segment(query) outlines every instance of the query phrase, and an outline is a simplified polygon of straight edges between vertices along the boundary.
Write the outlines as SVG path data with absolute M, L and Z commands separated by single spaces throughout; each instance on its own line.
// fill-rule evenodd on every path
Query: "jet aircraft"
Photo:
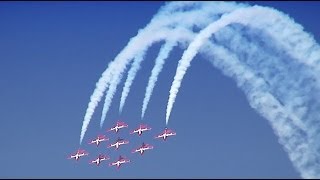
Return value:
M 146 125 L 140 124 L 142 125 L 138 126 L 140 127 L 130 132 L 130 134 L 132 134 L 137 133 L 140 137 L 142 134 L 142 132 L 146 131 L 151 130 L 151 127 L 149 127 Z
M 87 144 L 96 144 L 97 148 L 101 142 L 109 140 L 109 138 L 108 138 L 104 135 L 100 135 L 98 136 L 97 137 L 97 138 L 92 140 L 92 141 Z
M 115 131 L 116 133 L 121 129 L 129 126 L 126 124 L 126 123 L 118 121 L 115 126 L 107 130 L 107 132 L 111 131 Z
M 73 158 L 78 161 L 80 157 L 88 155 L 90 153 L 88 153 L 84 150 L 78 149 L 78 151 L 76 153 L 69 156 L 68 159 L 72 159 Z
M 143 155 L 143 154 L 146 150 L 153 149 L 153 146 L 148 144 L 143 143 L 141 144 L 143 145 L 138 148 L 133 150 L 132 153 L 140 152 L 141 155 Z
M 117 148 L 115 149 L 118 150 L 120 146 L 121 145 L 127 144 L 130 142 L 127 140 L 123 140 L 125 139 L 118 138 L 116 142 L 109 145 L 108 148 L 113 147 Z
M 173 130 L 166 128 L 165 129 L 162 133 L 155 137 L 156 138 L 163 138 L 164 141 L 166 141 L 167 137 L 176 135 L 176 131 L 175 133 Z
M 109 166 L 117 166 L 117 170 L 118 169 L 120 168 L 122 164 L 128 163 L 131 161 L 125 157 L 123 157 L 120 155 L 118 160 L 109 164 Z
M 90 163 L 89 161 L 89 164 L 93 164 L 94 163 L 98 166 L 99 166 L 101 162 L 107 160 L 111 158 L 107 157 L 109 156 L 103 155 L 100 154 L 96 159 L 91 161 Z

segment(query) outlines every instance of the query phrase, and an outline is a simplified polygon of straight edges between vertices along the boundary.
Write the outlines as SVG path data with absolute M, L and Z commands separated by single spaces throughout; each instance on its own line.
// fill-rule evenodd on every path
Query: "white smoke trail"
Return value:
M 195 25 L 200 27 L 205 25 L 209 22 L 217 17 L 217 15 L 228 12 L 234 10 L 236 5 L 232 3 L 227 4 L 225 3 L 220 3 L 214 4 L 216 9 L 220 9 L 216 11 L 212 11 L 213 7 L 211 2 L 210 4 L 204 3 L 192 2 L 188 2 L 182 6 L 180 5 L 178 9 L 177 6 L 173 10 L 183 9 L 187 8 L 184 5 L 188 5 L 193 8 L 197 7 L 201 9 L 201 11 L 197 11 L 185 13 L 189 16 L 182 19 L 177 15 L 169 14 L 171 15 L 170 20 L 172 21 L 171 17 L 173 16 L 173 19 L 178 19 L 183 20 L 177 24 L 181 27 L 189 28 Z M 161 49 L 161 51 L 158 56 L 156 60 L 155 67 L 153 68 L 151 77 L 149 79 L 148 85 L 146 89 L 146 93 L 143 102 L 142 113 L 141 118 L 143 118 L 154 87 L 157 80 L 157 75 L 161 72 L 164 61 L 167 57 L 174 45 L 172 39 L 168 38 L 170 42 L 165 45 Z M 121 97 L 121 101 L 119 111 L 120 113 L 122 110 L 122 108 L 125 102 L 125 99 L 128 93 L 123 93 L 124 96 Z M 165 23 L 169 18 L 165 18 L 161 21 L 157 23 L 162 24 L 167 24 Z M 237 7 L 246 7 L 246 5 L 242 4 L 238 4 Z M 125 90 L 125 92 L 130 91 L 130 87 Z M 168 7 L 166 13 L 170 11 Z M 183 37 L 185 40 L 189 38 Z M 178 28 L 174 29 L 177 31 Z M 132 82 L 128 83 L 131 85 Z
M 270 122 L 276 134 L 278 135 L 280 143 L 284 146 L 289 155 L 290 159 L 302 174 L 302 176 L 307 178 L 319 176 L 319 164 L 316 163 L 316 158 L 313 157 L 315 153 L 312 149 L 306 135 L 290 120 L 291 118 L 288 114 L 287 110 L 283 108 L 281 104 L 269 93 L 270 88 L 269 88 L 264 79 L 257 76 L 246 66 L 236 58 L 234 54 L 227 51 L 223 48 L 218 46 L 213 45 L 209 48 L 202 48 L 201 51 L 205 51 L 213 65 L 223 71 L 224 74 L 235 79 L 239 87 L 243 89 L 247 96 L 250 104 L 256 110 Z M 309 167 L 311 163 L 313 167 Z M 241 44 L 245 46 L 247 44 Z
M 135 51 L 136 53 L 141 55 L 135 55 L 131 57 L 138 56 L 142 55 L 141 56 L 142 58 L 138 60 L 136 60 L 137 65 L 140 65 L 141 61 L 142 63 L 144 51 L 149 48 L 152 44 L 158 41 L 162 40 L 166 38 L 175 39 L 190 39 L 189 34 L 183 29 L 179 29 L 178 27 L 176 31 L 174 31 L 167 29 L 163 28 L 162 31 L 157 31 L 157 34 L 152 35 L 145 32 L 146 36 L 145 34 L 144 38 L 146 40 L 143 45 L 141 42 L 140 47 L 140 49 Z M 129 59 L 120 59 L 123 60 L 118 62 L 116 67 L 112 70 L 112 73 L 113 77 L 110 83 L 110 86 L 107 92 L 103 109 L 102 113 L 102 117 L 100 123 L 100 127 L 102 127 L 105 120 L 105 118 L 110 106 L 114 95 L 117 89 L 117 87 L 122 78 L 122 77 L 127 65 L 132 61 L 128 58 Z M 134 77 L 133 78 L 132 74 L 130 75 L 132 79 L 129 81 L 132 81 Z M 129 84 L 128 92 L 129 92 L 131 84 Z
M 175 18 L 170 18 L 171 24 L 168 24 L 168 19 L 167 14 L 160 16 L 160 15 L 153 19 L 157 19 L 157 21 L 151 21 L 156 22 L 154 26 L 149 26 L 143 30 L 144 34 L 147 34 L 148 30 L 150 34 L 155 33 L 163 32 L 166 34 L 165 39 L 169 39 L 171 41 L 177 41 L 173 39 L 188 39 L 189 33 L 185 33 L 186 31 L 186 27 L 196 26 L 200 27 L 207 23 L 208 23 L 208 19 L 202 17 L 207 16 L 211 16 L 212 19 L 217 18 L 217 15 L 209 11 L 211 6 L 206 6 L 206 8 L 189 12 L 176 15 L 170 14 Z M 131 61 L 128 59 L 123 62 L 124 64 L 117 66 L 120 68 L 114 69 L 113 76 L 117 78 L 112 81 L 107 93 L 106 98 L 105 105 L 103 109 L 103 115 L 100 122 L 100 128 L 103 125 L 105 118 L 107 112 L 112 101 L 114 95 L 117 88 L 116 88 L 121 80 L 122 76 L 127 64 Z M 123 97 L 120 105 L 120 113 L 124 104 L 125 99 L 130 90 L 130 87 L 135 75 L 130 73 L 130 78 L 124 89 Z M 222 7 L 226 10 L 220 10 L 215 13 L 219 13 L 226 12 L 233 10 L 235 8 L 235 4 L 227 4 L 223 3 L 221 4 L 217 3 L 219 4 L 212 7 Z M 163 24 L 170 25 L 174 24 L 178 25 L 180 26 L 173 29 L 162 27 L 162 31 L 158 28 L 157 28 L 155 32 L 154 28 L 160 25 L 165 25 Z M 147 39 L 146 37 L 145 42 L 147 42 L 147 47 L 151 46 L 155 42 L 162 40 L 161 38 L 158 39 L 154 37 Z M 132 71 L 135 72 L 135 67 L 139 67 L 143 59 L 137 62 Z M 184 23 L 177 24 L 176 23 L 182 20 L 182 16 L 184 20 L 185 19 L 193 19 L 193 21 L 181 21 Z M 180 8 L 183 6 L 177 6 L 174 8 Z M 204 7 L 205 2 L 203 5 L 197 7 Z M 190 2 L 185 4 L 190 5 Z M 136 52 L 138 54 L 142 52 Z
M 125 102 L 130 90 L 130 88 L 137 73 L 141 66 L 140 65 L 144 58 L 145 54 L 145 52 L 142 53 L 144 54 L 141 54 L 137 55 L 129 71 L 128 70 L 128 75 L 124 85 L 122 93 L 120 102 L 119 113 L 121 113 Z
M 143 43 L 142 40 L 145 36 L 142 36 L 140 31 L 137 36 L 131 39 L 128 44 L 117 56 L 114 61 L 111 62 L 108 67 L 103 73 L 99 80 L 96 84 L 96 88 L 91 96 L 90 101 L 87 108 L 82 127 L 80 137 L 80 145 L 86 132 L 91 119 L 95 109 L 100 101 L 103 95 L 103 93 L 107 88 L 113 76 L 113 72 L 119 68 L 119 66 L 123 66 L 123 62 L 120 61 L 131 59 L 134 57 L 135 53 L 141 50 L 141 47 L 144 47 L 146 43 Z M 125 63 L 131 63 L 129 62 L 131 61 L 127 62 Z M 136 37 L 141 37 L 139 38 Z
M 282 49 L 293 50 L 301 45 L 298 53 L 289 51 L 291 56 L 302 63 L 309 66 L 309 68 L 314 70 L 312 75 L 316 74 L 317 67 L 313 69 L 312 65 L 317 65 L 319 58 L 318 46 L 310 36 L 303 32 L 299 26 L 293 26 L 294 22 L 290 21 L 286 24 L 283 22 L 289 20 L 284 17 L 280 16 L 280 14 L 266 8 L 254 7 L 252 8 L 238 10 L 230 15 L 222 17 L 221 20 L 217 21 L 209 26 L 200 33 L 190 45 L 183 55 L 179 63 L 174 81 L 170 91 L 170 95 L 167 108 L 166 120 L 168 121 L 174 100 L 179 87 L 180 87 L 183 76 L 190 65 L 192 59 L 205 41 L 214 33 L 227 25 L 234 23 L 240 23 L 246 25 L 259 25 L 264 31 L 264 28 L 269 30 L 273 28 L 271 24 L 282 20 L 281 28 L 271 31 L 270 35 L 274 37 L 275 40 L 281 40 L 289 37 L 276 37 L 280 34 L 274 34 L 275 32 L 286 29 L 287 33 L 281 33 L 282 36 L 287 35 L 294 35 L 294 41 L 289 41 L 290 46 L 281 41 Z M 254 91 L 258 87 L 250 88 L 242 88 L 248 91 L 247 95 L 251 105 L 270 121 L 277 135 L 279 135 L 280 143 L 283 144 L 288 153 L 290 158 L 302 174 L 303 177 L 319 177 L 319 164 L 317 158 L 320 155 L 314 150 L 317 148 L 310 147 L 316 144 L 309 144 L 316 141 L 311 136 L 319 137 L 320 136 L 314 133 L 317 130 L 307 132 L 309 138 L 306 142 L 305 136 L 302 130 L 306 130 L 305 125 L 300 119 L 293 116 L 288 116 L 288 112 L 287 109 L 278 110 L 281 106 L 273 96 L 265 92 Z M 258 23 L 254 24 L 249 22 L 258 22 L 254 18 L 263 19 L 267 19 L 272 23 L 268 24 Z M 245 82 L 250 85 L 249 81 L 244 79 L 238 78 L 242 85 Z M 259 16 L 266 16 L 267 13 L 269 18 L 260 18 Z M 292 29 L 288 33 L 288 23 Z M 223 66 L 223 69 L 227 69 L 231 67 Z M 242 71 L 239 76 L 245 76 Z M 274 113 L 270 113 L 272 109 Z M 297 43 L 292 45 L 292 42 Z M 301 51 L 302 48 L 306 51 Z M 304 61 L 304 58 L 309 58 Z M 234 71 L 239 73 L 239 70 Z M 275 113 L 276 110 L 280 112 Z
M 161 31 L 161 27 L 168 26 L 180 23 L 180 22 L 191 23 L 198 26 L 205 25 L 207 18 L 201 18 L 205 15 L 204 13 L 214 16 L 215 13 L 210 13 L 214 8 L 217 14 L 222 14 L 226 12 L 231 11 L 240 6 L 234 3 L 218 3 L 214 4 L 189 2 L 174 2 L 166 5 L 161 8 L 161 10 L 151 21 L 144 29 L 139 31 L 138 35 L 132 38 L 127 45 L 108 66 L 96 84 L 94 91 L 90 98 L 83 122 L 80 135 L 80 144 L 81 144 L 95 109 L 100 101 L 103 95 L 104 91 L 108 88 L 109 84 L 114 72 L 119 73 L 116 67 L 118 63 L 125 63 L 125 65 L 130 62 L 130 61 L 138 51 L 149 45 L 145 42 L 153 41 L 149 39 L 156 38 L 151 36 L 154 34 L 146 33 L 146 31 L 153 31 L 159 33 Z M 200 8 L 193 11 L 191 10 L 186 13 L 180 12 L 186 7 L 195 7 Z M 193 22 L 192 23 L 191 19 L 196 21 Z M 170 16 L 176 14 L 176 15 L 172 17 Z M 199 4 L 196 6 L 193 4 Z M 214 20 L 214 17 L 211 18 Z
M 146 110 L 151 96 L 159 75 L 162 70 L 165 60 L 168 56 L 169 54 L 176 44 L 176 42 L 169 41 L 161 47 L 159 54 L 155 61 L 155 65 L 152 70 L 151 72 L 151 76 L 149 78 L 148 84 L 146 88 L 146 91 L 145 96 L 143 102 L 141 118 L 142 120 L 144 116 Z
M 315 82 L 311 82 L 314 86 L 309 86 L 303 87 L 301 91 L 296 90 L 298 85 L 294 86 L 292 82 L 289 83 L 284 80 L 277 84 L 279 77 L 273 79 L 265 75 L 271 71 L 264 71 L 271 68 L 264 64 L 260 64 L 262 69 L 257 70 L 260 66 L 252 62 L 252 56 L 244 63 L 238 61 L 222 48 L 216 47 L 210 47 L 207 53 L 211 53 L 212 63 L 226 74 L 236 79 L 238 86 L 244 90 L 248 98 L 250 105 L 262 115 L 269 120 L 275 132 L 279 137 L 280 142 L 288 153 L 291 160 L 301 173 L 304 178 L 319 177 L 319 146 L 316 141 L 320 138 L 319 131 L 319 122 L 317 118 L 320 114 L 318 113 L 319 103 L 313 101 L 305 96 L 311 96 L 308 92 L 314 93 L 318 90 Z M 183 3 L 177 2 L 173 2 L 162 8 L 158 15 L 152 19 L 149 25 L 144 29 L 140 31 L 136 37 L 131 39 L 127 46 L 121 52 L 114 61 L 110 63 L 107 70 L 102 74 L 90 99 L 83 123 L 80 138 L 80 145 L 91 118 L 98 103 L 101 99 L 105 90 L 109 87 L 106 97 L 107 101 L 111 102 L 114 93 L 126 67 L 136 55 L 144 51 L 154 43 L 161 40 L 169 40 L 176 36 L 181 35 L 179 42 L 180 44 L 182 39 L 189 39 L 184 36 L 189 33 L 180 34 L 176 27 L 192 29 L 196 26 L 200 29 L 215 20 L 215 15 L 222 14 L 233 11 L 235 8 L 244 7 L 232 4 L 228 7 L 228 3 L 214 2 L 202 3 L 190 2 Z M 180 61 L 177 69 L 185 71 L 174 81 L 180 81 L 180 84 L 175 84 L 175 91 L 171 87 L 169 99 L 171 106 L 167 105 L 166 124 L 168 122 L 173 104 L 184 74 L 198 50 L 202 51 L 205 49 L 202 46 L 212 34 L 230 24 L 238 23 L 260 29 L 269 34 L 274 41 L 272 45 L 278 47 L 295 60 L 299 61 L 303 64 L 308 66 L 311 76 L 316 78 L 319 73 L 319 66 L 320 54 L 319 47 L 312 38 L 308 34 L 303 32 L 303 28 L 295 23 L 287 17 L 280 13 L 266 8 L 255 7 L 247 9 L 240 9 L 228 15 L 224 16 L 219 20 L 202 31 L 185 52 Z M 261 70 L 264 74 L 264 80 L 252 72 Z M 248 42 L 241 41 L 235 44 L 248 47 Z M 297 84 L 304 85 L 305 78 L 297 79 Z M 275 98 L 275 94 L 281 96 L 284 106 Z M 240 47 L 231 49 L 238 55 Z M 256 52 L 253 53 L 253 49 L 247 48 L 251 54 L 261 54 Z M 282 89 L 274 86 L 281 84 L 285 87 Z M 299 106 L 303 110 L 296 113 Z M 284 96 L 283 89 L 289 92 Z M 181 60 L 190 58 L 190 62 Z M 283 74 L 290 74 L 287 69 Z M 271 87 L 268 87 L 267 83 L 271 83 Z M 208 12 L 203 10 L 207 8 Z M 306 74 L 300 75 L 305 77 Z M 276 94 L 280 91 L 280 95 Z M 303 123 L 300 119 L 304 119 Z M 293 64 L 290 67 L 294 68 Z M 256 61 L 263 61 L 264 59 Z M 248 67 L 244 64 L 247 63 Z
M 169 26 L 173 27 L 180 24 L 182 22 L 190 26 L 193 25 L 197 26 L 200 28 L 205 25 L 209 23 L 209 18 L 202 18 L 205 17 L 211 17 L 211 21 L 217 19 L 217 15 L 232 11 L 240 6 L 247 6 L 234 3 L 230 3 L 218 2 L 214 3 L 202 2 L 171 2 L 161 8 L 160 12 L 156 15 L 154 17 L 148 25 L 144 29 L 139 31 L 138 35 L 132 38 L 127 45 L 117 56 L 114 61 L 111 62 L 108 67 L 103 73 L 99 80 L 96 84 L 96 87 L 92 95 L 91 95 L 89 104 L 85 114 L 80 136 L 80 144 L 81 144 L 95 109 L 103 96 L 103 92 L 108 88 L 111 79 L 114 73 L 120 73 L 116 67 L 118 63 L 123 64 L 124 68 L 126 66 L 138 51 L 148 46 L 147 42 L 152 42 L 156 40 L 149 40 L 153 38 L 157 39 L 156 37 L 149 37 L 153 35 L 148 33 L 153 32 L 159 33 L 162 27 Z M 158 40 L 164 39 L 166 38 L 158 38 Z M 188 10 L 188 13 L 183 11 Z
M 102 127 L 104 122 L 106 118 L 107 113 L 109 110 L 112 100 L 117 88 L 117 85 L 120 81 L 123 75 L 124 74 L 120 74 L 118 75 L 113 77 L 113 78 L 110 84 L 111 84 L 109 89 L 108 90 L 105 99 L 105 103 L 103 107 L 101 120 L 100 123 L 100 127 Z M 129 85 L 129 89 L 134 77 L 131 77 L 136 75 L 132 73 L 135 73 L 136 73 L 139 67 L 137 67 L 137 64 L 140 65 L 140 63 L 143 59 L 145 53 L 143 50 L 143 54 L 140 54 L 136 56 L 131 69 L 130 70 L 128 74 L 128 78 L 125 84 L 125 86 L 127 89 Z M 128 84 L 128 81 L 131 81 L 131 84 Z M 132 69 L 135 71 L 135 72 L 132 71 Z M 127 91 L 126 93 L 128 93 Z
M 110 102 L 111 102 L 115 92 L 116 92 L 117 86 L 113 86 L 114 82 L 120 81 L 120 80 L 119 76 L 113 76 L 108 90 L 107 91 L 105 98 L 104 106 L 103 107 L 102 114 L 100 122 L 100 128 L 102 128 L 104 121 L 106 117 L 106 115 L 110 107 Z M 121 75 L 122 77 L 122 74 Z
M 306 111 L 306 105 L 307 98 L 304 96 L 312 91 L 310 86 L 314 86 L 312 72 L 313 72 L 309 67 L 287 55 L 286 53 L 282 52 L 280 47 L 275 47 L 273 43 L 274 39 L 267 35 L 267 34 L 253 28 L 249 29 L 244 27 L 240 28 L 238 26 L 233 26 L 225 27 L 215 34 L 215 39 L 219 40 L 233 52 L 240 55 L 242 61 L 249 66 L 254 67 L 255 72 L 259 72 L 259 76 L 263 77 L 269 85 L 274 87 L 269 91 L 280 100 L 287 110 L 288 114 L 296 115 L 295 122 L 299 123 L 300 119 L 304 119 L 303 116 Z M 239 33 L 232 28 L 238 29 Z M 268 54 L 264 53 L 264 51 L 270 52 Z M 307 131 L 306 127 L 302 129 Z M 293 73 L 292 69 L 296 69 Z M 304 126 L 300 123 L 300 127 Z
M 85 114 L 84 119 L 81 130 L 80 137 L 80 144 L 81 144 L 95 109 L 100 101 L 102 97 L 104 92 L 108 87 L 113 76 L 114 72 L 120 73 L 117 71 L 118 67 L 122 65 L 122 67 L 129 63 L 131 58 L 132 59 L 136 53 L 140 51 L 144 48 L 151 45 L 147 43 L 149 39 L 149 41 L 153 42 L 152 38 L 153 39 L 164 39 L 166 33 L 159 34 L 160 29 L 158 28 L 162 25 L 167 25 L 165 24 L 177 22 L 182 19 L 184 14 L 180 16 L 176 16 L 176 19 L 172 19 L 169 21 L 164 22 L 163 18 L 164 19 L 169 20 L 163 16 L 165 15 L 156 15 L 143 31 L 139 31 L 138 35 L 132 38 L 131 39 L 128 44 L 117 56 L 114 61 L 110 62 L 107 69 L 105 70 L 100 78 L 96 84 L 96 88 L 94 90 L 93 94 L 91 95 L 89 104 Z M 162 13 L 166 14 L 166 7 L 171 10 L 180 8 L 184 4 L 175 3 L 173 4 L 169 4 L 163 8 Z M 156 31 L 158 35 L 163 37 L 154 36 L 149 32 L 154 29 L 155 30 L 158 29 L 159 31 Z M 162 20 L 160 24 L 158 19 Z M 121 64 L 125 63 L 125 65 Z M 113 85 L 113 89 L 115 89 Z
M 167 107 L 166 118 L 166 124 L 168 122 L 176 96 L 179 90 L 183 77 L 193 58 L 201 47 L 202 44 L 214 33 L 218 31 L 222 28 L 232 23 L 239 23 L 245 25 L 249 25 L 261 29 L 265 29 L 265 31 L 271 33 L 269 34 L 275 38 L 273 39 L 279 40 L 274 44 L 281 42 L 281 45 L 286 49 L 286 53 L 287 52 L 295 51 L 291 53 L 291 55 L 301 61 L 307 56 L 303 56 L 296 52 L 301 52 L 301 49 L 305 49 L 305 47 L 312 47 L 312 49 L 319 49 L 314 42 L 314 40 L 308 35 L 302 31 L 301 26 L 294 26 L 295 23 L 275 10 L 269 8 L 265 8 L 257 6 L 246 8 L 240 8 L 236 10 L 229 15 L 224 15 L 217 21 L 211 24 L 200 32 L 198 37 L 192 42 L 179 61 L 175 77 L 170 90 L 170 94 Z M 319 54 L 318 51 L 311 51 L 310 49 L 306 49 L 307 54 L 313 54 L 309 56 L 311 60 L 304 62 L 311 66 L 313 65 L 309 63 L 312 63 L 316 61 L 316 55 Z M 289 44 L 295 44 L 295 46 L 291 46 L 287 45 L 282 41 L 285 41 Z M 298 119 L 295 123 L 299 124 L 302 126 Z M 266 16 L 267 13 L 269 18 L 261 18 Z M 289 27 L 292 31 L 288 31 Z M 289 41 L 290 38 L 295 39 Z M 287 33 L 280 32 L 281 30 Z M 300 43 L 301 41 L 306 43 Z M 281 34 L 282 36 L 278 35 Z
M 280 143 L 285 147 L 289 154 L 291 160 L 299 167 L 304 165 L 299 162 L 313 162 L 312 158 L 307 159 L 304 157 L 311 153 L 310 147 L 308 144 L 304 133 L 301 134 L 300 128 L 290 121 L 294 116 L 287 112 L 287 109 L 280 104 L 278 100 L 274 98 L 275 97 L 268 92 L 273 89 L 268 89 L 266 82 L 252 73 L 251 70 L 245 67 L 243 63 L 238 62 L 237 58 L 232 55 L 233 53 L 217 46 L 211 45 L 205 53 L 211 55 L 210 58 L 214 59 L 214 65 L 223 70 L 225 74 L 234 77 L 237 81 L 238 85 L 246 92 L 251 106 L 259 112 L 270 121 L 276 134 L 279 135 Z M 245 50 L 255 48 L 252 46 L 247 46 L 248 42 L 241 41 L 236 44 L 242 45 Z M 251 54 L 258 54 L 262 56 L 267 56 L 261 49 L 256 48 L 257 50 Z M 311 175 L 313 172 L 308 170 L 303 173 L 303 177 L 316 177 Z M 237 32 L 231 32 L 228 34 L 234 34 Z M 256 67 L 253 68 L 257 71 L 259 71 Z M 255 60 L 256 56 L 251 59 Z M 234 41 L 229 44 L 235 43 Z M 203 47 L 200 51 L 203 51 Z M 225 29 L 223 31 L 225 34 Z
M 220 38 L 225 40 L 221 41 L 240 57 L 242 57 L 243 64 L 247 64 L 265 80 L 269 85 L 263 87 L 258 85 L 252 85 L 248 88 L 248 83 L 253 84 L 254 80 L 248 81 L 239 85 L 246 92 L 250 105 L 270 121 L 276 134 L 279 136 L 280 143 L 284 146 L 289 155 L 290 159 L 301 173 L 303 177 L 319 177 L 319 154 L 317 149 L 319 148 L 317 141 L 319 135 L 313 127 L 318 127 L 319 121 L 317 120 L 319 116 L 318 111 L 313 112 L 311 111 L 307 112 L 306 110 L 313 106 L 311 102 L 314 97 L 312 94 L 319 91 L 319 86 L 314 82 L 313 69 L 294 59 L 287 56 L 285 52 L 281 52 L 281 48 L 277 51 L 269 48 L 260 42 L 264 42 L 268 45 L 273 46 L 273 39 L 268 36 L 262 37 L 260 31 L 254 32 L 250 31 L 248 35 L 260 34 L 252 39 L 259 39 L 259 47 L 253 45 L 251 39 L 245 40 L 243 37 L 235 35 L 237 32 L 228 30 L 227 28 L 224 28 L 214 36 L 219 39 L 220 36 L 235 36 L 231 38 Z M 291 121 L 293 115 L 305 122 L 305 133 Z M 280 105 L 278 101 L 275 104 L 274 94 L 280 98 L 284 106 Z M 271 53 L 273 56 L 268 55 L 264 51 Z M 261 92 L 267 89 L 269 89 L 267 93 Z M 285 110 L 279 111 L 278 106 Z M 319 107 L 319 103 L 315 107 Z M 253 94 L 260 94 L 258 96 Z
M 114 62 L 110 62 L 112 63 L 109 63 L 108 68 L 106 71 L 104 71 L 102 76 L 96 84 L 96 87 L 93 93 L 90 98 L 90 103 L 89 101 L 88 107 L 85 114 L 83 124 L 81 130 L 80 139 L 80 143 L 81 145 L 84 136 L 89 124 L 95 109 L 97 106 L 102 97 L 105 90 L 106 89 L 108 88 L 108 84 L 106 83 L 109 79 L 111 77 L 110 72 L 110 68 Z M 105 78 L 102 78 L 103 77 Z
M 190 65 L 191 61 L 205 41 L 216 31 L 230 23 L 229 21 L 225 20 L 226 17 L 230 19 L 230 17 L 235 17 L 236 16 L 232 16 L 228 15 L 230 16 L 224 16 L 220 19 L 211 24 L 207 27 L 205 29 L 201 30 L 199 34 L 189 46 L 187 50 L 184 52 L 182 57 L 179 61 L 175 76 L 170 91 L 166 114 L 166 124 L 168 124 L 168 122 L 176 96 L 178 92 L 181 85 L 182 80 L 187 69 Z M 241 12 L 238 15 L 242 13 L 244 11 L 241 9 L 239 10 L 234 10 L 237 12 Z

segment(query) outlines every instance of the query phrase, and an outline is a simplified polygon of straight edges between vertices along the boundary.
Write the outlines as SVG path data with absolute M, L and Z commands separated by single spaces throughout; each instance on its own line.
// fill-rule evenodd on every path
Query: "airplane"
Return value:
M 171 130 L 166 127 L 164 131 L 162 133 L 155 137 L 156 138 L 163 138 L 164 141 L 165 139 L 166 141 L 167 137 L 171 136 L 176 135 L 176 132 L 175 132 Z
M 78 149 L 78 151 L 74 154 L 69 156 L 68 159 L 72 159 L 73 158 L 78 161 L 80 157 L 88 155 L 90 153 L 88 153 L 84 150 Z
M 117 167 L 117 169 L 119 169 L 121 165 L 125 163 L 129 163 L 131 161 L 125 157 L 123 157 L 120 155 L 118 160 L 109 164 L 109 166 L 113 166 L 116 165 Z
M 130 134 L 138 133 L 139 136 L 141 136 L 142 132 L 145 131 L 151 130 L 151 127 L 146 126 L 148 125 L 142 125 L 142 124 L 139 126 L 140 127 L 130 132 Z
M 106 141 L 110 139 L 108 138 L 104 135 L 101 135 L 97 136 L 97 138 L 92 140 L 92 141 L 87 144 L 96 144 L 97 148 L 99 146 L 100 142 Z
M 101 155 L 101 154 L 96 158 L 98 159 L 93 160 L 90 162 L 89 163 L 89 164 L 93 164 L 94 162 L 98 167 L 102 161 L 110 159 L 108 156 L 104 155 Z
M 115 130 L 116 134 L 121 128 L 128 127 L 128 125 L 123 122 L 118 121 L 116 124 L 117 125 L 107 130 L 107 132 Z
M 130 143 L 129 142 L 129 141 L 122 139 L 118 138 L 118 140 L 114 143 L 109 145 L 108 148 L 112 147 L 116 147 L 116 151 L 120 146 L 121 145 Z
M 145 150 L 153 149 L 153 146 L 152 146 L 148 144 L 143 143 L 141 144 L 143 145 L 138 148 L 133 150 L 132 153 L 140 152 L 140 153 L 142 156 Z

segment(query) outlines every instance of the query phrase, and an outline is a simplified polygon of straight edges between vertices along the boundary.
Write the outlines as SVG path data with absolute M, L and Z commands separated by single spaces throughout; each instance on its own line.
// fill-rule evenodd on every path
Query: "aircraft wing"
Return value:
M 167 128 L 166 133 L 173 133 L 173 130 L 169 129 L 168 130 Z
M 123 122 L 119 122 L 121 121 L 117 122 L 117 125 L 121 126 L 119 125 L 127 126 L 127 124 Z
M 138 149 L 134 149 L 133 148 L 132 153 L 138 152 L 139 151 L 139 147 Z
M 86 151 L 81 149 L 79 151 L 78 149 L 78 154 L 82 153 L 86 153 Z
M 103 155 L 102 158 L 103 160 L 107 160 L 111 158 L 105 155 Z
M 138 127 L 143 128 L 147 128 L 147 125 L 143 124 L 142 124 Z
M 146 148 L 151 149 L 153 149 L 153 146 L 147 144 L 146 147 Z
M 96 163 L 96 160 L 92 160 L 88 163 L 91 164 Z
M 162 138 L 163 134 L 158 134 L 160 135 L 155 136 L 155 138 Z
M 109 163 L 109 166 L 113 166 L 117 164 L 114 162 L 111 163 Z
M 171 135 L 176 135 L 176 133 L 174 132 L 169 133 L 167 134 L 169 135 L 173 136 Z
M 127 140 L 121 139 L 120 138 L 117 142 L 121 144 L 128 144 L 130 142 Z
M 107 129 L 107 133 L 108 132 L 115 130 L 113 129 L 114 127 Z
M 115 146 L 115 144 L 111 144 L 106 147 L 109 148 Z
M 134 129 L 136 130 L 133 130 L 129 133 L 132 134 L 136 133 L 138 129 Z

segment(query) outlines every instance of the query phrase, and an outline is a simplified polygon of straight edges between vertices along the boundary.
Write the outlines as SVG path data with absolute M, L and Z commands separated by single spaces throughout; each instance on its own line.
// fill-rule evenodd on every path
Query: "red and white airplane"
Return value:
M 114 143 L 109 145 L 107 148 L 114 147 L 116 148 L 116 150 L 121 146 L 119 145 L 127 144 L 130 142 L 127 140 L 122 139 L 118 138 L 118 140 Z
M 175 133 L 174 131 L 167 128 L 165 128 L 165 129 L 162 133 L 155 137 L 156 138 L 163 138 L 164 141 L 165 139 L 166 141 L 167 137 L 176 135 L 176 131 Z
M 146 125 L 140 124 L 142 125 L 138 126 L 140 127 L 130 132 L 130 134 L 138 133 L 139 136 L 141 136 L 142 132 L 145 131 L 151 130 L 151 127 L 149 127 Z
M 117 125 L 107 130 L 107 132 L 115 130 L 116 134 L 121 128 L 129 127 L 128 126 L 126 123 L 118 121 L 116 124 Z
M 153 149 L 153 146 L 148 144 L 143 143 L 141 144 L 143 145 L 138 148 L 133 150 L 132 153 L 140 152 L 141 155 L 143 155 L 144 151 L 151 149 Z
M 116 164 L 117 168 L 118 169 L 119 169 L 121 165 L 125 163 L 129 163 L 131 161 L 125 157 L 123 157 L 120 155 L 118 160 L 109 164 L 109 166 L 115 166 Z
M 98 136 L 97 137 L 97 138 L 92 140 L 92 141 L 87 144 L 96 144 L 97 148 L 101 142 L 109 140 L 109 138 L 108 138 L 104 135 L 100 135 Z
M 76 153 L 69 156 L 68 159 L 72 159 L 73 158 L 78 161 L 80 157 L 88 155 L 90 153 L 88 153 L 84 150 L 78 149 L 78 151 Z
M 104 155 L 101 155 L 101 154 L 96 158 L 98 159 L 93 160 L 90 162 L 89 163 L 89 164 L 93 164 L 94 162 L 98 167 L 102 161 L 110 159 L 108 156 Z

